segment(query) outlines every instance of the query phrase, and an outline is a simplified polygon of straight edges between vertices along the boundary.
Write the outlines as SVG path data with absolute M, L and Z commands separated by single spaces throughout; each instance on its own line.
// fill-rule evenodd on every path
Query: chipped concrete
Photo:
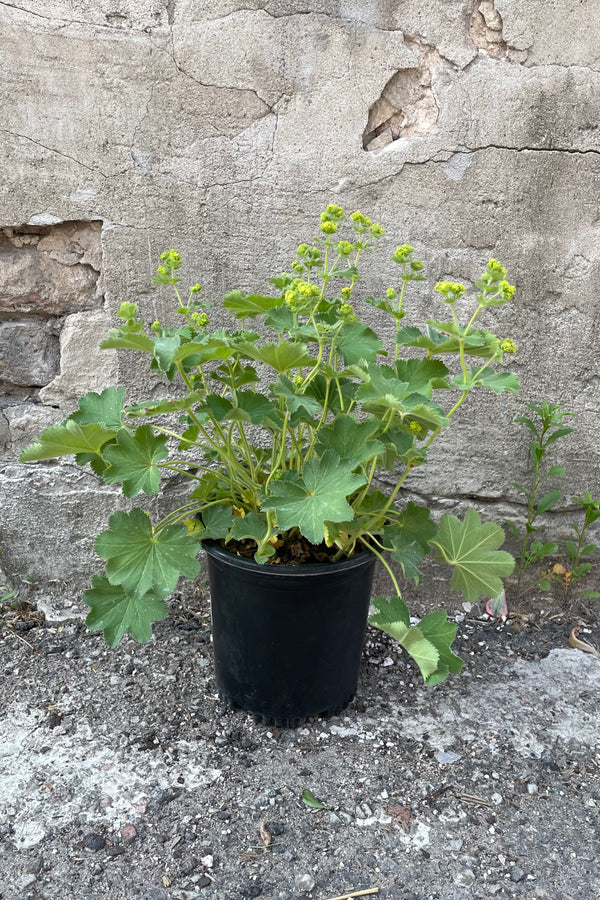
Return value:
M 79 283 L 64 296 L 46 297 L 46 312 L 33 312 L 34 295 L 53 280 L 25 261 L 28 247 L 11 245 L 0 272 L 14 287 L 2 323 L 38 316 L 61 319 L 53 345 L 60 353 L 44 385 L 15 384 L 0 419 L 4 484 L 0 539 L 15 574 L 25 562 L 19 547 L 23 528 L 44 546 L 45 536 L 29 494 L 19 494 L 12 467 L 25 435 L 24 423 L 70 413 L 79 389 L 131 378 L 133 396 L 161 389 L 132 359 L 87 355 L 123 299 L 138 301 L 151 318 L 171 316 L 168 298 L 149 286 L 159 253 L 176 245 L 185 260 L 184 279 L 203 282 L 206 294 L 217 300 L 232 287 L 263 289 L 273 272 L 285 269 L 296 244 L 310 236 L 321 208 L 330 201 L 367 211 L 387 229 L 389 246 L 367 260 L 365 291 L 375 294 L 389 286 L 388 250 L 405 239 L 416 247 L 430 276 L 475 281 L 490 255 L 503 260 L 519 290 L 515 304 L 498 311 L 499 333 L 516 338 L 520 352 L 511 364 L 524 383 L 521 398 L 490 395 L 460 413 L 464 431 L 454 431 L 432 457 L 430 468 L 414 471 L 413 490 L 458 505 L 469 495 L 490 515 L 519 504 L 508 482 L 526 476 L 527 446 L 513 420 L 524 402 L 549 398 L 577 411 L 577 436 L 564 451 L 570 477 L 562 486 L 567 496 L 597 489 L 600 464 L 597 437 L 599 370 L 598 244 L 600 56 L 591 23 L 600 15 L 600 1 L 498 0 L 308 1 L 301 6 L 288 0 L 211 3 L 194 0 L 97 0 L 0 1 L 7 78 L 1 84 L 0 160 L 7 175 L 0 188 L 4 240 L 28 227 L 63 229 L 82 222 L 101 242 L 102 258 L 74 264 L 48 250 L 48 263 L 78 273 Z M 87 538 L 79 548 L 39 559 L 39 578 L 69 577 L 96 564 Z M 74 492 L 90 517 L 90 535 L 104 524 L 113 494 L 89 476 Z M 433 315 L 431 294 L 417 291 L 410 304 L 413 323 Z M 69 522 L 53 514 L 57 546 L 69 532 Z M 59 471 L 42 465 L 23 470 L 25 481 Z M 27 414 L 18 404 L 40 408 Z M 569 516 L 568 503 L 556 515 Z

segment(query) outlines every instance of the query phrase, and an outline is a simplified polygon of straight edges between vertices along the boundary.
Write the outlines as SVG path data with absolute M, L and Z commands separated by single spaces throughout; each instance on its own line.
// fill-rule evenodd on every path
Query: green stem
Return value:
M 398 597 L 402 596 L 397 580 L 390 566 L 381 553 L 380 553 L 366 540 L 364 536 L 361 536 L 361 541 L 367 548 L 371 552 L 379 559 L 387 571 L 392 581 Z
M 265 494 L 268 494 L 268 490 L 271 480 L 276 472 L 278 471 L 282 463 L 285 450 L 285 440 L 289 418 L 289 411 L 286 411 L 280 438 L 281 444 L 278 457 L 275 464 L 273 465 L 265 484 Z

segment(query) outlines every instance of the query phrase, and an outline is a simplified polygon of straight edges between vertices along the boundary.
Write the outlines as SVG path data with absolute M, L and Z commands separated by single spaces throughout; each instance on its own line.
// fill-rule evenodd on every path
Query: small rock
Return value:
M 95 852 L 99 851 L 105 848 L 106 844 L 106 840 L 102 835 L 95 833 L 89 833 L 83 837 L 82 842 L 84 847 Z
M 273 836 L 278 836 L 284 833 L 284 827 L 283 823 L 271 821 L 267 821 L 265 824 L 267 829 Z
M 211 879 L 204 875 L 197 880 L 196 885 L 199 888 L 204 888 L 210 886 L 212 883 Z
M 532 782 L 527 784 L 527 790 L 528 794 L 533 795 L 538 793 L 538 786 L 537 784 Z
M 300 891 L 304 892 L 311 891 L 315 886 L 315 880 L 312 875 L 308 874 L 303 874 L 301 875 L 296 875 L 294 880 L 296 888 Z
M 514 867 L 510 873 L 511 882 L 518 883 L 522 881 L 525 877 L 525 872 L 518 867 Z
M 129 843 L 134 840 L 137 835 L 137 831 L 135 827 L 131 824 L 125 824 L 120 830 L 120 834 L 122 839 L 125 843 Z
M 461 850 L 463 846 L 463 839 L 453 839 L 448 842 L 447 847 L 450 851 L 457 851 L 457 852 Z
M 467 887 L 472 886 L 475 880 L 475 876 L 472 870 L 468 869 L 464 869 L 466 870 L 459 871 L 455 873 L 453 879 L 455 884 L 460 886 Z
M 461 755 L 453 751 L 440 751 L 434 755 L 436 759 L 440 764 L 447 765 L 452 764 L 456 762 L 461 759 Z
M 200 858 L 200 863 L 206 868 L 212 868 L 214 863 L 213 855 L 208 854 Z

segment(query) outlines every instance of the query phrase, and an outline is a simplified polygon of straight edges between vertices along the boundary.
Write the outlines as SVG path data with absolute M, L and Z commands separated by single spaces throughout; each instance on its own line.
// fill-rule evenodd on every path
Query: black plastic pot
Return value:
M 232 554 L 217 544 L 206 541 L 204 547 L 208 556 L 216 676 L 219 693 L 227 701 L 254 713 L 264 721 L 287 727 L 297 726 L 308 716 L 338 714 L 352 699 L 356 691 L 376 558 L 370 552 L 335 564 L 287 566 L 260 565 Z

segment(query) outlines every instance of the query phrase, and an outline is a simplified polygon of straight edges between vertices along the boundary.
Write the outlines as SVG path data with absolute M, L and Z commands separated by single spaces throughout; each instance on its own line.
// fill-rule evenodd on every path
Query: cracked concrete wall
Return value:
M 168 301 L 150 285 L 159 252 L 175 245 L 186 259 L 185 275 L 218 300 L 230 288 L 265 288 L 268 276 L 287 267 L 296 244 L 312 235 L 319 212 L 329 201 L 366 211 L 383 224 L 390 236 L 387 248 L 368 259 L 368 294 L 389 286 L 387 259 L 397 244 L 410 240 L 424 261 L 432 284 L 441 277 L 474 282 L 490 255 L 503 260 L 519 290 L 516 301 L 495 315 L 499 335 L 516 337 L 520 352 L 511 365 L 523 381 L 521 397 L 486 395 L 461 412 L 461 422 L 412 479 L 413 496 L 433 497 L 437 508 L 460 508 L 471 497 L 483 512 L 499 519 L 520 509 L 509 481 L 527 478 L 527 439 L 513 421 L 525 401 L 554 400 L 578 413 L 577 434 L 563 451 L 570 477 L 562 486 L 569 495 L 599 489 L 600 323 L 600 55 L 593 26 L 600 15 L 600 0 L 308 0 L 139 0 L 0 0 L 0 28 L 4 55 L 0 125 L 2 240 L 86 222 L 101 242 L 100 295 L 88 305 L 85 283 L 73 284 L 73 303 L 61 311 L 27 307 L 40 279 L 25 260 L 6 277 L 14 283 L 9 308 L 0 307 L 0 346 L 10 347 L 15 369 L 15 325 L 28 325 L 27 343 L 44 349 L 45 370 L 12 381 L 0 415 L 0 541 L 4 568 L 15 577 L 33 572 L 40 582 L 84 582 L 95 561 L 92 538 L 120 502 L 117 492 L 69 465 L 18 466 L 15 455 L 44 426 L 70 413 L 80 392 L 135 375 L 138 393 L 161 390 L 157 382 L 141 380 L 134 361 L 94 350 L 121 300 L 136 300 L 152 316 L 168 317 Z M 413 324 L 439 313 L 430 287 L 409 301 Z M 0 242 L 0 269 L 20 249 Z M 570 517 L 564 507 L 556 523 Z

